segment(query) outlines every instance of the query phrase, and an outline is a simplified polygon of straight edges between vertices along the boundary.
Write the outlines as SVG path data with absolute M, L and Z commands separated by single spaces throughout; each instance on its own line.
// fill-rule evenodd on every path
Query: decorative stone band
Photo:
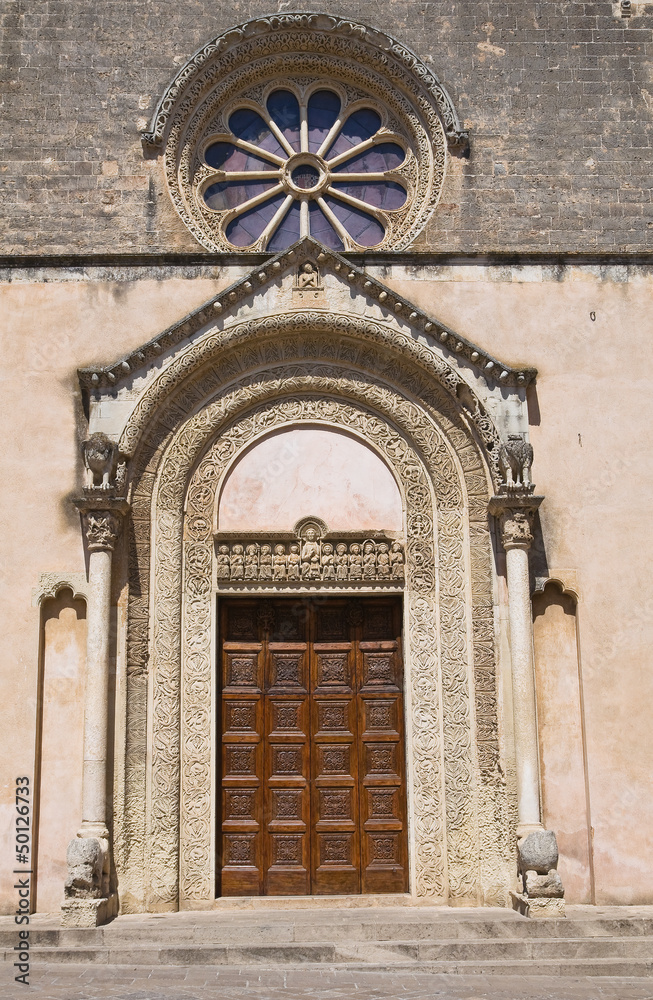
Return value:
M 215 537 L 218 586 L 230 583 L 251 583 L 275 585 L 312 584 L 386 583 L 399 587 L 403 586 L 405 574 L 405 557 L 402 543 L 391 537 L 375 533 L 373 537 L 326 534 L 323 538 L 315 527 L 310 526 L 300 534 L 282 533 L 259 535 L 255 538 L 236 537 L 232 534 L 218 533 Z
M 123 498 L 101 496 L 96 498 L 89 495 L 90 491 L 86 490 L 86 495 L 73 501 L 75 505 L 82 515 L 83 529 L 89 552 L 100 551 L 113 551 L 120 532 L 122 518 L 129 512 L 129 503 Z
M 532 526 L 535 514 L 543 500 L 544 496 L 535 496 L 527 492 L 513 492 L 492 497 L 489 504 L 489 510 L 491 514 L 498 518 L 501 528 L 501 540 L 505 551 L 516 548 L 529 549 L 533 541 Z

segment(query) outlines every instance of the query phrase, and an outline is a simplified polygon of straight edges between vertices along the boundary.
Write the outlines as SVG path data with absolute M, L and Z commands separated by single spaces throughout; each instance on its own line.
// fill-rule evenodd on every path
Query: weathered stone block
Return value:
M 558 850 L 556 838 L 554 831 L 535 830 L 519 841 L 518 847 L 519 859 L 519 868 L 521 872 L 534 872 L 545 875 L 557 867 L 558 859 Z
M 564 895 L 564 890 L 561 878 L 557 871 L 551 870 L 548 874 L 544 875 L 531 871 L 527 871 L 525 875 L 525 883 L 526 893 L 529 898 L 562 898 Z

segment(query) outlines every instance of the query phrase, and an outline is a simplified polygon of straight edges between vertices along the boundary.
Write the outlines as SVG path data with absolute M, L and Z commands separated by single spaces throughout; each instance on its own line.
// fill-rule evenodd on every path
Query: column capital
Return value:
M 77 498 L 73 502 L 82 515 L 83 529 L 89 551 L 113 551 L 121 529 L 123 519 L 130 509 L 129 503 L 123 498 L 89 495 L 90 491 L 81 498 Z
M 489 504 L 489 513 L 498 518 L 501 528 L 501 539 L 503 547 L 507 551 L 514 548 L 528 550 L 533 542 L 532 527 L 534 516 L 545 497 L 524 493 L 511 492 L 491 497 Z

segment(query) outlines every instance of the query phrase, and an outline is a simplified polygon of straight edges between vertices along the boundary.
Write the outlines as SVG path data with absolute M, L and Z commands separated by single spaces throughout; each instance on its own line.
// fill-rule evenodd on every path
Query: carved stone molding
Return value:
M 487 476 L 475 444 L 440 411 L 439 419 L 449 430 L 438 430 L 424 410 L 380 384 L 350 373 L 330 371 L 315 362 L 260 375 L 224 386 L 217 397 L 171 433 L 162 426 L 163 437 L 136 461 L 140 472 L 132 493 L 135 549 L 132 556 L 138 584 L 130 594 L 129 673 L 134 693 L 140 689 L 138 660 L 147 629 L 150 512 L 157 468 L 152 680 L 154 688 L 154 757 L 152 767 L 151 827 L 138 834 L 138 814 L 143 808 L 138 775 L 144 773 L 138 762 L 141 695 L 133 703 L 127 726 L 135 756 L 128 756 L 127 771 L 137 783 L 125 789 L 125 808 L 131 812 L 127 864 L 147 849 L 154 905 L 173 904 L 177 893 L 176 859 L 180 837 L 175 828 L 176 798 L 182 793 L 182 891 L 187 899 L 209 899 L 208 865 L 211 799 L 210 755 L 198 758 L 197 747 L 210 747 L 210 675 L 212 520 L 215 488 L 220 475 L 245 444 L 264 429 L 303 419 L 334 421 L 380 447 L 404 484 L 409 505 L 406 558 L 411 642 L 416 686 L 414 751 L 415 871 L 418 893 L 443 897 L 447 889 L 443 863 L 442 802 L 447 801 L 449 892 L 452 898 L 476 898 L 479 859 L 485 899 L 500 899 L 508 869 L 505 794 L 498 765 L 491 586 L 487 520 Z M 446 797 L 437 792 L 440 754 L 436 683 L 439 642 L 433 631 L 437 613 L 431 516 L 422 507 L 431 491 L 420 470 L 422 460 L 406 443 L 406 435 L 428 451 L 441 507 L 438 517 L 440 571 L 448 581 L 455 566 L 458 584 L 439 596 L 439 610 L 443 623 L 442 669 L 450 721 L 446 727 L 445 771 Z M 477 735 L 484 795 L 475 807 L 468 679 L 465 666 L 466 618 L 470 612 L 473 620 L 476 715 L 481 727 Z M 208 466 L 201 461 L 188 489 L 183 612 L 180 605 L 181 571 L 176 555 L 186 488 L 185 470 L 197 466 L 197 452 L 215 440 Z M 457 463 L 462 463 L 469 508 L 473 589 L 471 609 L 467 612 L 462 499 Z M 177 727 L 182 720 L 194 751 L 187 763 L 177 764 L 183 751 Z M 179 668 L 174 638 L 183 632 L 182 689 L 174 693 Z M 365 407 L 357 415 L 341 397 L 354 391 Z M 426 691 L 433 691 L 435 708 L 427 708 Z M 485 817 L 480 832 L 473 816 Z M 468 842 L 480 836 L 481 850 Z M 165 426 L 177 422 L 172 410 Z M 311 387 L 321 395 L 306 398 Z M 184 405 L 193 405 L 187 391 Z
M 365 271 L 308 237 L 246 275 L 221 292 L 219 298 L 206 303 L 133 352 L 120 358 L 108 367 L 96 366 L 77 370 L 82 390 L 91 393 L 117 386 L 133 377 L 133 372 L 160 365 L 160 357 L 163 352 L 207 328 L 206 353 L 210 353 L 217 331 L 221 350 L 235 337 L 242 337 L 247 326 L 258 337 L 273 331 L 277 334 L 305 329 L 323 330 L 330 324 L 332 332 L 364 337 L 367 327 L 377 342 L 382 336 L 388 344 L 394 341 L 403 354 L 402 362 L 412 360 L 438 379 L 453 396 L 465 389 L 474 397 L 470 412 L 483 406 L 451 366 L 423 345 L 431 339 L 467 362 L 489 382 L 508 387 L 526 387 L 534 380 L 537 370 L 530 368 L 512 368 L 456 332 Z M 378 303 L 383 309 L 407 322 L 422 339 L 422 346 L 402 330 L 388 328 L 371 320 L 325 312 L 295 309 L 281 316 L 266 316 L 226 329 L 230 315 L 257 290 L 281 278 L 290 270 L 297 271 L 306 260 L 320 263 L 322 276 L 327 269 L 341 275 L 352 289 Z M 131 453 L 134 444 L 131 435 L 122 435 L 121 452 Z M 182 370 L 185 377 L 190 374 L 186 365 Z M 500 443 L 497 438 L 497 468 Z
M 482 445 L 496 483 L 500 482 L 498 459 L 501 441 L 496 426 L 477 398 L 471 408 L 459 402 L 458 391 L 463 382 L 451 368 L 425 347 L 403 332 L 389 329 L 378 323 L 353 317 L 308 312 L 268 317 L 239 324 L 225 330 L 213 332 L 169 364 L 146 390 L 132 412 L 121 437 L 120 447 L 123 453 L 133 456 L 145 428 L 157 410 L 165 404 L 168 418 L 173 411 L 181 421 L 189 393 L 197 394 L 197 386 L 201 387 L 204 398 L 244 370 L 258 363 L 270 370 L 284 357 L 303 361 L 320 357 L 335 364 L 342 363 L 355 370 L 369 371 L 406 386 L 418 398 L 432 400 L 438 412 L 447 412 L 457 423 L 472 427 Z M 174 400 L 177 393 L 181 395 L 181 406 Z
M 366 62 L 380 60 L 385 65 L 394 63 L 401 68 L 398 80 L 406 84 L 406 74 L 415 75 L 430 93 L 444 123 L 447 135 L 453 145 L 464 144 L 467 134 L 462 128 L 450 97 L 436 75 L 408 48 L 383 32 L 362 24 L 321 13 L 294 14 L 290 13 L 259 18 L 230 29 L 200 48 L 181 69 L 163 94 L 154 114 L 150 130 L 142 134 L 143 143 L 156 149 L 162 145 L 166 131 L 183 95 L 190 89 L 201 92 L 202 86 L 213 79 L 218 72 L 224 70 L 221 60 L 230 68 L 242 60 L 240 47 L 261 35 L 273 48 L 283 50 L 283 37 L 281 43 L 273 41 L 275 34 L 294 32 L 299 43 L 306 42 L 306 31 L 320 35 L 321 48 L 333 37 L 342 37 L 357 57 Z

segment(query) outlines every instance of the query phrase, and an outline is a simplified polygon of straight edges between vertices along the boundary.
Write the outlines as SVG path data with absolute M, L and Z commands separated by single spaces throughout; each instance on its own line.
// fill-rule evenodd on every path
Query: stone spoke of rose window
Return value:
M 381 115 L 371 107 L 357 106 L 348 112 L 337 93 L 324 89 L 314 90 L 306 100 L 300 100 L 292 91 L 280 88 L 269 93 L 264 106 L 239 107 L 228 116 L 229 134 L 208 145 L 203 158 L 211 173 L 202 195 L 208 208 L 223 215 L 224 233 L 234 247 L 266 249 L 278 252 L 309 233 L 325 245 L 337 249 L 353 245 L 372 248 L 384 241 L 389 213 L 404 207 L 408 192 L 396 173 L 406 159 L 406 152 L 398 137 L 383 129 Z

